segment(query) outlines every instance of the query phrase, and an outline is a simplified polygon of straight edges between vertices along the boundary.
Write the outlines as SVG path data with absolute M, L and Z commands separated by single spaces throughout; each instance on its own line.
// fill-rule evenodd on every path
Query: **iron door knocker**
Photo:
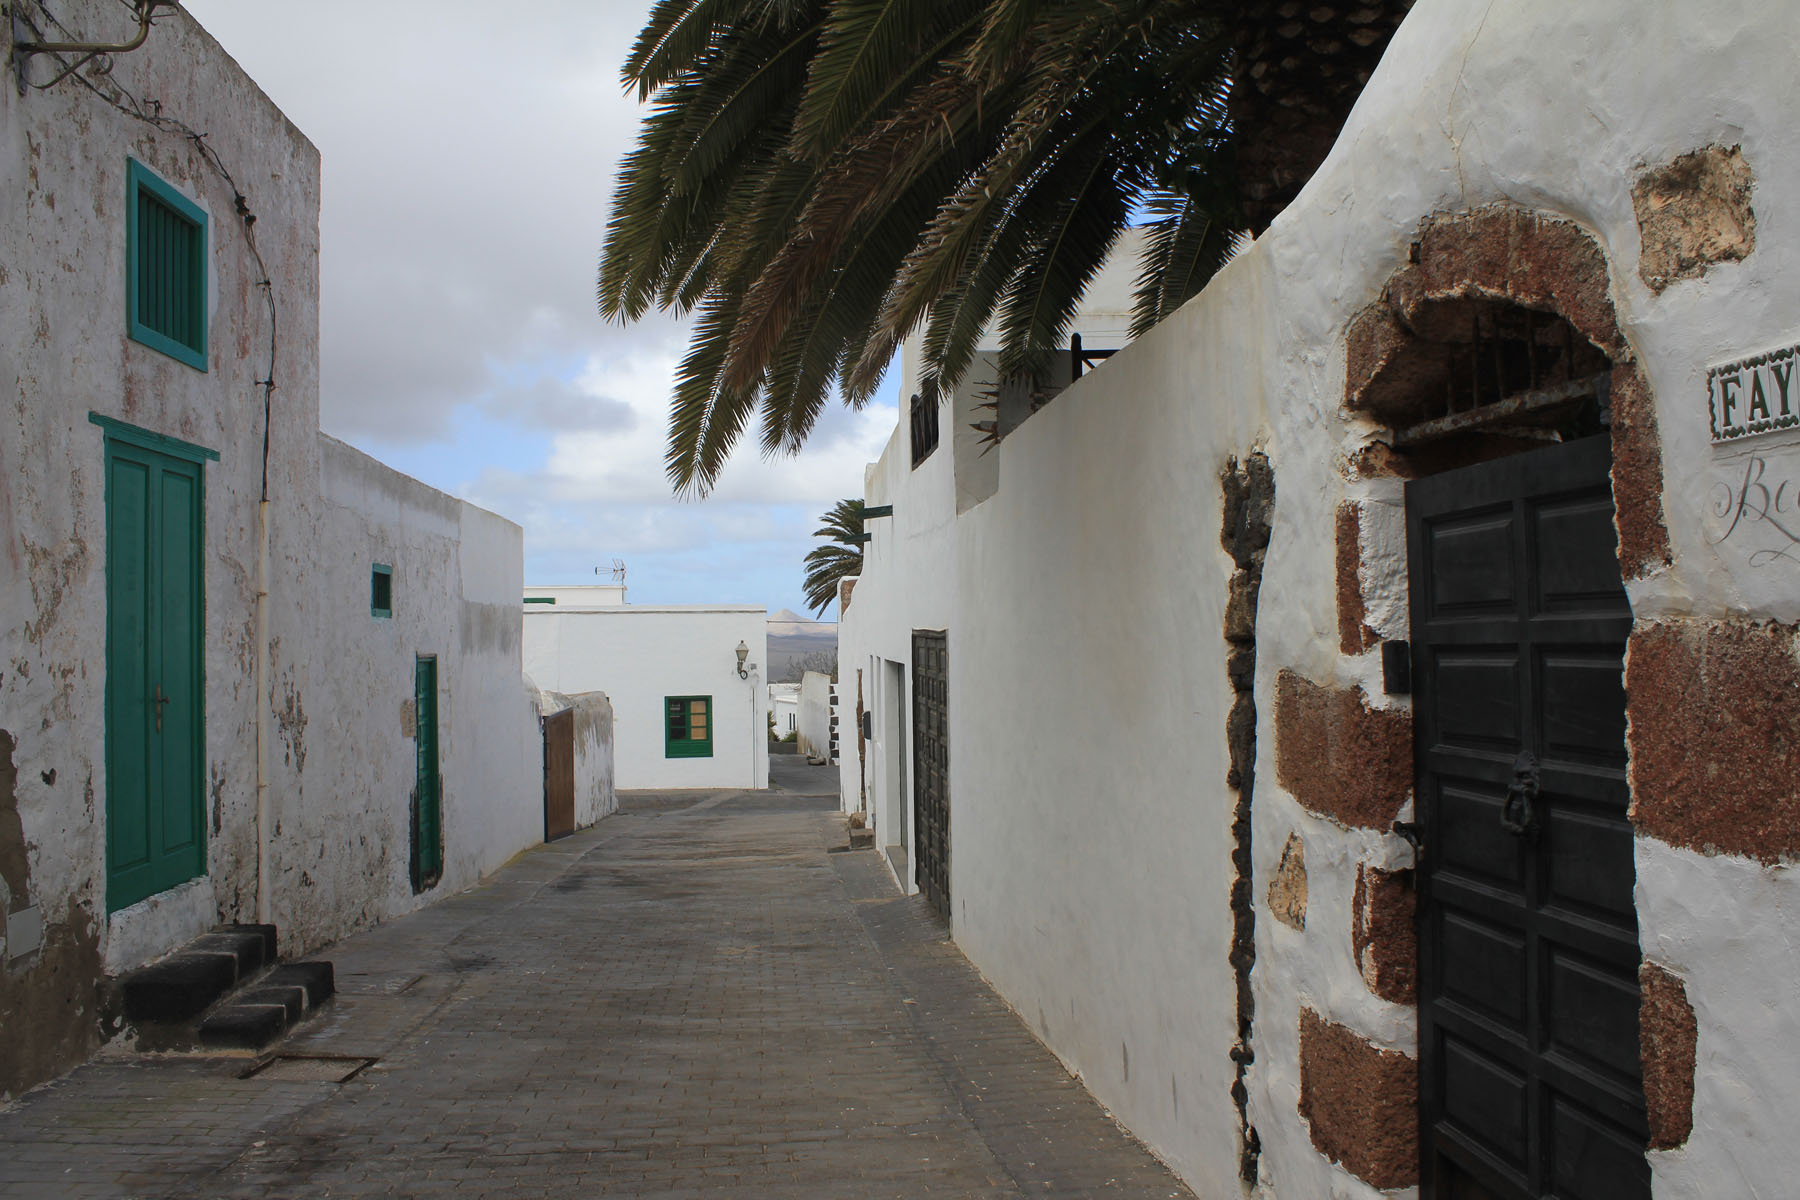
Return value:
M 1522 751 L 1516 756 L 1513 766 L 1513 779 L 1507 791 L 1500 815 L 1500 823 L 1508 833 L 1529 838 L 1535 837 L 1537 830 L 1537 818 L 1535 803 L 1539 795 L 1540 781 L 1539 765 L 1535 755 L 1528 751 Z

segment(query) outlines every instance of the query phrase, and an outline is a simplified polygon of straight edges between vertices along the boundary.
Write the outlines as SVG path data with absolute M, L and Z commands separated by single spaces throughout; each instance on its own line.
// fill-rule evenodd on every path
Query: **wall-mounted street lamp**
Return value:
M 749 651 L 747 644 L 741 639 L 735 650 L 737 665 L 737 672 L 740 679 L 748 679 L 749 675 L 746 666 L 746 661 Z

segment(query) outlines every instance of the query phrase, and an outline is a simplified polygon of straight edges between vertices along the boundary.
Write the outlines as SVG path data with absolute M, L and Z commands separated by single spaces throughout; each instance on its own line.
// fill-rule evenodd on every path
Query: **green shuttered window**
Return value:
M 127 201 L 128 327 L 130 338 L 205 372 L 207 368 L 207 215 L 201 208 L 135 160 L 129 160 Z
M 712 757 L 712 705 L 710 696 L 685 696 L 665 698 L 665 743 L 666 757 Z

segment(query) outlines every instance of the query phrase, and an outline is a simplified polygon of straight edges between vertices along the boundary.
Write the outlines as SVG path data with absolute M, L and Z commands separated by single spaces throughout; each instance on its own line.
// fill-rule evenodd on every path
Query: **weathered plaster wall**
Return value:
M 1259 904 L 1250 1116 L 1262 1143 L 1260 1188 L 1272 1197 L 1363 1196 L 1408 1185 L 1416 1024 L 1404 947 L 1412 851 L 1387 825 L 1410 814 L 1408 702 L 1381 694 L 1379 641 L 1407 636 L 1401 482 L 1371 449 L 1380 425 L 1346 409 L 1346 335 L 1408 263 L 1411 244 L 1480 229 L 1458 268 L 1499 293 L 1573 304 L 1615 359 L 1616 468 L 1629 593 L 1638 624 L 1629 666 L 1659 690 L 1666 713 L 1632 686 L 1640 936 L 1660 982 L 1645 1038 L 1660 1096 L 1678 1098 L 1687 1009 L 1696 1066 L 1690 1135 L 1651 1154 L 1658 1196 L 1784 1193 L 1800 1165 L 1786 1116 L 1800 1109 L 1800 1006 L 1791 932 L 1800 898 L 1789 846 L 1800 801 L 1791 740 L 1792 625 L 1800 618 L 1800 544 L 1788 538 L 1800 483 L 1800 433 L 1709 445 L 1707 367 L 1800 342 L 1800 156 L 1789 115 L 1800 102 L 1785 5 L 1740 0 L 1695 7 L 1420 0 L 1327 160 L 1301 197 L 1192 304 L 1038 412 L 1000 447 L 995 493 L 956 516 L 956 481 L 931 460 L 909 472 L 902 429 L 869 476 L 868 503 L 890 503 L 840 627 L 843 663 L 867 671 L 878 739 L 862 764 L 845 754 L 845 803 L 867 778 L 881 819 L 905 806 L 885 799 L 879 658 L 904 663 L 911 628 L 949 629 L 952 931 L 973 961 L 1106 1104 L 1207 1195 L 1233 1189 L 1228 880 L 1220 597 L 1229 566 L 1217 549 L 1216 479 L 1226 456 L 1260 446 L 1273 464 L 1279 491 L 1257 622 L 1258 763 L 1253 838 Z M 1692 205 L 1669 198 L 1685 157 L 1709 147 L 1715 186 Z M 1697 771 L 1735 796 L 1732 822 L 1671 787 Z M 1710 728 L 1736 748 L 1729 756 L 1689 744 Z M 1677 213 L 1640 229 L 1645 194 Z M 1356 1089 L 1326 1087 L 1355 1067 Z
M 257 500 L 261 484 L 262 406 L 257 381 L 268 375 L 269 321 L 234 210 L 234 195 L 186 138 L 125 114 L 70 80 L 46 91 L 14 89 L 10 72 L 0 104 L 0 386 L 5 389 L 6 430 L 0 449 L 0 725 L 16 742 L 15 841 L 0 854 L 25 865 L 24 888 L 9 883 L 8 909 L 34 908 L 43 917 L 43 947 L 7 963 L 0 977 L 0 1093 L 69 1065 L 95 1044 L 94 982 L 110 940 L 155 953 L 223 918 L 254 915 L 254 712 L 250 678 Z M 206 759 L 210 812 L 207 877 L 170 903 L 107 917 L 104 889 L 105 526 L 102 431 L 87 420 L 90 410 L 218 451 L 205 469 Z M 274 542 L 284 563 L 297 559 L 317 491 L 317 227 L 320 161 L 314 148 L 185 14 L 168 13 L 142 50 L 116 57 L 113 78 L 142 98 L 162 100 L 164 115 L 204 131 L 257 216 L 257 241 L 281 305 L 269 490 L 281 508 Z M 134 156 L 209 212 L 210 362 L 199 372 L 125 337 L 125 171 Z M 79 34 L 116 35 L 129 20 L 124 9 L 98 0 L 56 0 L 47 7 Z M 298 628 L 302 611 L 292 603 L 273 612 L 283 629 Z M 48 29 L 43 4 L 9 4 Z M 0 23 L 0 39 L 10 51 L 11 21 Z M 40 59 L 31 78 L 52 74 Z
M 767 787 L 767 690 L 763 680 L 766 651 L 766 608 L 751 606 L 607 606 L 583 607 L 524 605 L 523 640 L 525 673 L 541 688 L 568 693 L 604 689 L 613 706 L 615 779 L 619 789 Z M 667 758 L 662 705 L 669 696 L 711 696 L 714 704 L 713 754 L 706 758 Z M 735 648 L 741 640 L 748 646 L 748 679 L 739 679 Z
M 337 440 L 321 436 L 324 505 L 311 592 L 315 642 L 308 648 L 304 726 L 297 715 L 280 723 L 282 759 L 306 757 L 297 788 L 277 798 L 276 922 L 288 947 L 320 945 L 351 929 L 459 890 L 542 836 L 542 743 L 520 670 L 522 531 L 516 525 L 428 487 Z M 412 799 L 416 783 L 415 665 L 419 655 L 437 658 L 444 871 L 434 889 L 415 896 L 410 871 Z M 371 615 L 370 570 L 375 562 L 393 567 L 391 617 Z
M 616 811 L 618 806 L 615 782 L 613 711 L 609 697 L 599 692 L 588 692 L 569 697 L 575 712 L 575 742 L 576 824 L 578 828 L 585 827 Z
M 118 56 L 98 95 L 71 79 L 47 90 L 0 88 L 0 387 L 5 389 L 6 434 L 0 437 L 0 788 L 0 877 L 9 943 L 0 959 L 0 1096 L 78 1063 L 103 1035 L 95 998 L 100 977 L 162 954 L 216 923 L 257 918 L 257 724 L 270 731 L 272 907 L 285 953 L 305 952 L 366 922 L 419 904 L 406 882 L 406 818 L 412 759 L 399 708 L 411 691 L 410 654 L 428 647 L 441 654 L 448 851 L 442 889 L 461 886 L 532 839 L 541 767 L 519 677 L 520 530 L 405 478 L 318 434 L 318 152 L 184 11 L 167 9 L 140 50 Z M 105 889 L 106 518 L 103 434 L 90 411 L 217 452 L 204 468 L 205 875 L 108 916 Z M 208 212 L 209 359 L 201 372 L 126 337 L 126 170 L 134 157 Z M 17 0 L 6 7 L 54 34 L 53 13 L 72 38 L 123 38 L 129 12 L 104 0 Z M 255 694 L 258 505 L 264 489 L 264 390 L 276 345 L 268 435 L 269 571 L 267 695 Z M 393 551 L 415 606 L 379 630 L 370 625 L 368 566 Z M 277 307 L 275 331 L 236 209 L 239 198 L 182 130 L 199 130 L 240 189 Z M 133 117 L 117 84 L 164 124 Z M 39 57 L 30 78 L 45 81 L 57 68 Z

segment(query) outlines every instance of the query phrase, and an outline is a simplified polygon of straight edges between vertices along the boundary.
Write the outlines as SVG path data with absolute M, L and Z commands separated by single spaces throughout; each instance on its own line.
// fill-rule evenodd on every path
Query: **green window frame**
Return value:
M 129 338 L 205 373 L 208 369 L 208 216 L 200 206 L 132 158 L 128 162 L 127 229 L 127 321 Z
M 393 567 L 387 564 L 373 563 L 371 569 L 370 586 L 371 614 L 375 618 L 392 618 L 392 585 Z
M 555 597 L 549 597 L 529 596 L 524 598 L 524 603 L 528 605 L 554 605 L 558 602 Z
M 664 700 L 665 756 L 669 758 L 711 757 L 713 724 L 716 715 L 711 696 L 670 696 Z

